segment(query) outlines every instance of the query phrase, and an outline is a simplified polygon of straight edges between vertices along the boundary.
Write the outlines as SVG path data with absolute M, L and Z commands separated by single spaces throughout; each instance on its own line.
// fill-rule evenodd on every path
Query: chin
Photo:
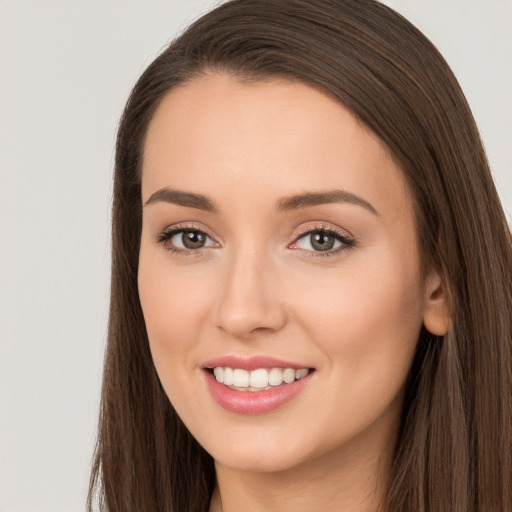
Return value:
M 253 453 L 252 449 L 249 453 L 223 453 L 221 458 L 214 457 L 215 462 L 222 465 L 238 471 L 260 473 L 274 473 L 286 471 L 297 467 L 302 461 L 296 457 L 289 457 L 288 454 L 279 453 L 278 451 L 271 453 L 255 450 Z
M 235 437 L 226 436 L 222 443 L 215 442 L 202 444 L 214 459 L 216 463 L 238 471 L 272 473 L 286 471 L 301 465 L 304 461 L 314 457 L 314 450 L 308 450 L 306 440 L 302 442 L 281 436 L 274 436 L 269 433 L 263 438 L 258 439 L 253 435 L 246 435 L 242 440 Z

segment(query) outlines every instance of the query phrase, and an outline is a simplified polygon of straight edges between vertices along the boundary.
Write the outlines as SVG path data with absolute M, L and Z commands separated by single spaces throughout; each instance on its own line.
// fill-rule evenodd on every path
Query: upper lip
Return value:
M 211 369 L 217 367 L 226 367 L 246 370 L 250 371 L 263 368 L 290 368 L 294 369 L 311 368 L 309 365 L 292 362 L 264 355 L 253 356 L 247 358 L 231 355 L 226 355 L 206 361 L 201 366 L 204 368 Z

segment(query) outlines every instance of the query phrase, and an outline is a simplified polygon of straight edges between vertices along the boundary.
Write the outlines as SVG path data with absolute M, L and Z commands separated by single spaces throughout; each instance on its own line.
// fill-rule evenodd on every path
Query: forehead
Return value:
M 402 175 L 385 144 L 349 111 L 333 99 L 306 84 L 284 81 L 241 83 L 229 75 L 207 75 L 170 91 L 161 102 L 149 126 L 145 142 L 142 172 L 142 194 L 144 199 L 156 190 L 169 186 L 222 197 L 228 189 L 230 198 L 235 190 L 240 197 L 256 191 L 264 192 L 269 199 L 310 190 L 341 189 L 367 197 L 385 210 L 390 206 L 403 208 L 410 206 L 407 189 Z

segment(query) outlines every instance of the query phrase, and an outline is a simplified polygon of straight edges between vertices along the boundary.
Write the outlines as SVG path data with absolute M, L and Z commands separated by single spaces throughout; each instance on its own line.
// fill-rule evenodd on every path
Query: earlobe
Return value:
M 450 326 L 450 319 L 448 310 L 447 291 L 445 281 L 438 272 L 433 272 L 426 278 L 425 291 L 425 302 L 423 316 L 423 323 L 425 328 L 432 334 L 438 336 L 443 336 L 447 334 Z

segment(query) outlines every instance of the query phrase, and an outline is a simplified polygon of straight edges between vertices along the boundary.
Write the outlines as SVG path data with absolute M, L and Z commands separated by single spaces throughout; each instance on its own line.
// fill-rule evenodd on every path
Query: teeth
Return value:
M 271 389 L 272 386 L 278 386 L 283 383 L 288 384 L 305 377 L 309 373 L 309 369 L 303 368 L 297 370 L 290 368 L 285 368 L 257 369 L 249 372 L 243 369 L 235 369 L 227 367 L 216 367 L 212 370 L 217 381 L 234 389 L 249 391 L 258 391 L 266 389 Z
M 234 382 L 233 377 L 233 369 L 231 368 L 226 367 L 225 369 L 224 367 L 224 376 L 223 381 L 219 381 L 219 382 L 223 382 L 226 386 L 233 385 Z
M 306 376 L 309 372 L 309 370 L 307 369 L 300 369 L 296 371 L 295 377 L 297 380 L 302 378 Z
M 270 385 L 273 386 L 277 386 L 282 384 L 283 380 L 283 373 L 281 369 L 277 368 L 272 368 L 269 374 L 268 380 Z
M 224 382 L 224 369 L 221 367 L 216 367 L 214 370 L 214 375 L 216 378 L 216 380 L 222 383 Z
M 233 385 L 236 387 L 249 387 L 250 376 L 248 371 L 241 369 L 234 369 L 233 372 Z
M 283 375 L 283 381 L 286 383 L 290 383 L 294 381 L 295 379 L 295 370 L 288 368 L 284 370 Z
M 250 377 L 249 381 L 250 383 L 250 387 L 264 388 L 268 386 L 269 382 L 269 376 L 268 372 L 264 369 L 258 369 L 250 372 Z

